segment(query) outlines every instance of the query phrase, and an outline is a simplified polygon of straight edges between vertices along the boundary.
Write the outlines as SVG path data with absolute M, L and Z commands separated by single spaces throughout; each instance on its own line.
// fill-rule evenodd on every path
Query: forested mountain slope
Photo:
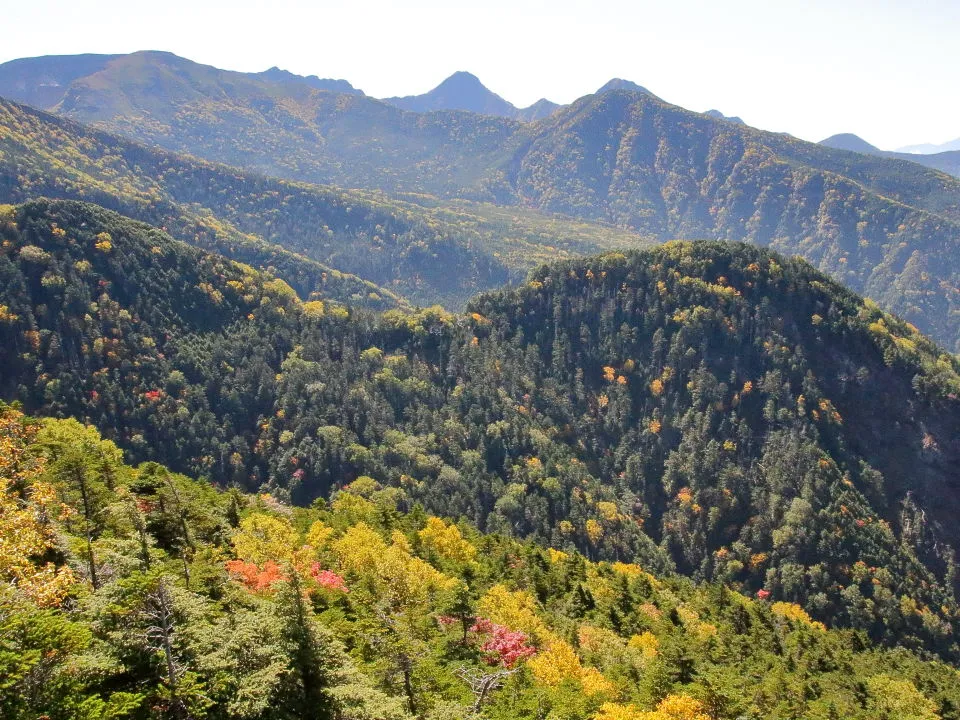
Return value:
M 841 151 L 686 111 L 630 86 L 616 87 L 582 99 L 533 124 L 464 112 L 410 113 L 370 98 L 326 92 L 307 87 L 295 93 L 279 86 L 224 85 L 221 72 L 164 53 L 123 56 L 89 77 L 76 80 L 55 111 L 163 147 L 295 180 L 431 194 L 523 206 L 621 226 L 658 239 L 689 238 L 743 240 L 804 257 L 854 290 L 868 295 L 955 351 L 960 347 L 958 244 L 960 237 L 960 180 L 908 161 Z
M 638 560 L 647 567 L 716 579 L 801 604 L 816 617 L 863 630 L 875 639 L 957 656 L 956 568 L 960 418 L 958 363 L 913 329 L 839 286 L 807 265 L 746 244 L 672 243 L 648 252 L 571 261 L 541 269 L 519 290 L 479 297 L 463 317 L 437 310 L 376 314 L 318 302 L 304 303 L 282 283 L 75 203 L 35 203 L 4 212 L 1 264 L 0 362 L 5 397 L 20 399 L 31 412 L 87 418 L 139 460 L 158 460 L 219 482 L 266 490 L 304 504 L 366 474 L 436 513 L 471 520 L 482 528 L 582 550 L 595 559 Z
M 656 576 L 633 563 L 592 562 L 572 551 L 524 544 L 407 508 L 412 500 L 402 488 L 385 488 L 370 478 L 358 478 L 327 503 L 295 509 L 270 496 L 223 492 L 152 463 L 125 465 L 116 446 L 74 420 L 33 420 L 0 404 L 0 528 L 17 529 L 0 548 L 0 713 L 9 720 L 169 719 L 220 720 L 535 720 L 725 720 L 772 717 L 811 720 L 956 720 L 960 715 L 960 677 L 954 667 L 904 651 L 874 648 L 862 633 L 823 627 L 795 604 L 743 597 L 722 584 L 696 585 L 678 576 Z
M 385 292 L 372 286 L 352 300 L 382 307 L 399 302 L 396 294 L 425 305 L 441 302 L 451 307 L 461 307 L 470 295 L 520 277 L 537 261 L 615 247 L 635 247 L 644 241 L 634 234 L 593 224 L 569 222 L 527 211 L 504 214 L 491 207 L 449 206 L 416 196 L 406 203 L 375 194 L 283 182 L 153 149 L 0 99 L 0 202 L 20 202 L 39 196 L 89 200 L 167 230 L 176 237 L 258 267 L 269 267 L 305 296 L 326 282 L 327 266 L 359 275 L 389 289 Z
M 643 94 L 612 92 L 583 100 L 540 124 L 538 137 L 516 158 L 514 182 L 522 199 L 547 210 L 588 216 L 653 232 L 657 237 L 702 237 L 742 240 L 804 257 L 854 290 L 868 295 L 956 350 L 958 334 L 958 261 L 960 181 L 907 163 L 829 149 L 690 113 Z

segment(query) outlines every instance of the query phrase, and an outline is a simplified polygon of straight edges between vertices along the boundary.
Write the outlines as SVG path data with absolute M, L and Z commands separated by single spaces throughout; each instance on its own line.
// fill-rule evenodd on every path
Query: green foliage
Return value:
M 349 720 L 555 719 L 580 720 L 765 717 L 956 720 L 960 703 L 957 669 L 906 651 L 874 648 L 858 631 L 823 629 L 794 606 L 751 600 L 720 584 L 698 584 L 673 575 L 653 576 L 637 565 L 601 562 L 461 526 L 454 534 L 439 518 L 399 510 L 410 500 L 366 481 L 336 495 L 330 507 L 292 508 L 272 497 L 222 492 L 151 463 L 135 468 L 123 464 L 111 444 L 73 421 L 46 420 L 39 436 L 28 435 L 23 457 L 37 460 L 34 483 L 49 483 L 64 493 L 61 508 L 44 519 L 51 534 L 63 538 L 55 563 L 75 570 L 67 599 L 43 609 L 12 585 L 0 591 L 0 711 L 9 719 L 48 717 L 52 720 L 193 718 L 197 720 L 278 720 L 310 718 Z M 45 435 L 58 438 L 60 452 L 95 470 L 95 482 L 112 487 L 102 499 L 108 511 L 131 503 L 141 515 L 152 554 L 149 569 L 141 562 L 139 530 L 121 512 L 106 511 L 96 540 L 100 586 L 92 585 L 71 519 L 84 511 L 55 465 Z M 234 511 L 241 520 L 268 517 L 290 540 L 280 573 L 265 584 L 250 584 L 235 568 L 239 534 L 230 529 Z M 185 534 L 194 539 L 193 554 L 171 544 L 162 528 L 181 522 L 178 509 L 156 495 L 156 477 L 172 476 L 184 506 Z M 419 539 L 441 535 L 474 550 L 465 564 L 419 548 Z M 490 642 L 493 632 L 525 638 L 529 649 L 515 665 L 504 666 Z M 3 407 L 3 443 L 22 446 L 18 429 L 32 422 Z M 371 506 L 370 524 L 352 518 L 350 496 Z M 0 516 L 0 534 L 12 530 Z
M 358 493 L 342 509 L 354 521 L 377 522 L 370 495 L 390 497 L 401 509 L 420 504 L 431 512 L 599 559 L 625 559 L 801 604 L 815 620 L 860 629 L 873 639 L 953 656 L 957 651 L 955 496 L 945 490 L 956 483 L 958 363 L 909 326 L 829 281 L 806 264 L 743 245 L 673 243 L 650 252 L 563 263 L 539 270 L 519 290 L 478 298 L 463 317 L 437 309 L 376 315 L 340 307 L 311 313 L 270 277 L 171 241 L 160 246 L 171 273 L 155 271 L 152 235 L 79 204 L 39 203 L 15 209 L 0 264 L 6 289 L 0 300 L 14 320 L 0 326 L 0 355 L 7 397 L 18 397 L 33 412 L 89 418 L 138 462 L 152 460 L 305 505 L 357 480 Z M 165 528 L 165 546 L 182 554 L 196 551 L 181 521 Z M 152 483 L 165 504 L 181 505 L 166 481 L 161 473 Z M 96 248 L 98 234 L 111 234 L 111 253 Z M 64 279 L 56 288 L 41 281 L 50 273 Z M 577 599 L 578 614 L 591 608 L 586 594 Z

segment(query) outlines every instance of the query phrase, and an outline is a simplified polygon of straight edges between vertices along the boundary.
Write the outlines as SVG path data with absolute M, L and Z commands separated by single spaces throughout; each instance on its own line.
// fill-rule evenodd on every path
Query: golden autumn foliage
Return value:
M 327 547 L 335 531 L 323 522 L 319 520 L 311 524 L 306 536 L 306 544 L 316 550 L 321 550 Z
M 898 680 L 882 673 L 871 678 L 866 682 L 869 696 L 868 706 L 878 720 L 941 720 L 937 710 L 937 705 L 920 692 L 910 680 Z
M 479 614 L 497 624 L 510 628 L 511 630 L 524 632 L 535 642 L 543 642 L 552 635 L 538 615 L 537 602 L 531 594 L 525 591 L 511 591 L 504 585 L 498 584 L 491 587 L 478 603 L 477 609 Z
M 614 685 L 595 668 L 583 666 L 573 647 L 568 643 L 558 638 L 554 638 L 543 651 L 528 661 L 527 666 L 538 684 L 549 687 L 557 687 L 567 682 L 578 684 L 589 697 L 614 692 Z
M 343 571 L 370 580 L 377 595 L 390 601 L 394 607 L 409 607 L 425 602 L 435 593 L 451 589 L 458 581 L 445 575 L 420 558 L 411 554 L 409 544 L 404 536 L 394 536 L 389 544 L 375 531 L 363 521 L 346 530 L 331 546 Z
M 52 562 L 38 563 L 32 560 L 54 547 L 54 535 L 49 519 L 60 512 L 53 487 L 39 480 L 44 468 L 43 459 L 29 456 L 27 448 L 35 433 L 34 429 L 25 425 L 23 416 L 15 410 L 5 410 L 0 417 L 0 582 L 9 585 L 41 606 L 54 606 L 62 603 L 75 579 L 69 568 L 58 568 Z
M 594 716 L 594 720 L 711 720 L 700 702 L 686 695 L 669 695 L 658 704 L 656 711 L 645 711 L 631 704 L 604 703 Z
M 299 535 L 288 521 L 271 514 L 263 513 L 253 513 L 242 520 L 233 537 L 234 550 L 238 558 L 261 565 L 269 561 L 276 562 L 291 559 L 293 553 L 299 545 Z
M 446 559 L 461 563 L 468 563 L 473 561 L 476 555 L 476 548 L 468 541 L 464 539 L 458 527 L 452 523 L 448 525 L 441 518 L 429 517 L 425 527 L 419 531 L 418 535 L 425 548 L 434 552 Z
M 616 520 L 619 516 L 619 511 L 615 503 L 607 501 L 600 501 L 595 506 L 603 519 L 611 522 Z
M 101 232 L 96 237 L 96 241 L 95 246 L 97 250 L 105 253 L 109 253 L 113 247 L 111 234 L 105 232 Z
M 797 604 L 785 602 L 775 602 L 771 607 L 771 611 L 776 615 L 783 617 L 796 622 L 802 623 L 817 630 L 826 631 L 825 625 L 818 621 L 814 621 L 804 609 Z
M 313 319 L 317 319 L 323 317 L 326 312 L 324 301 L 314 300 L 312 301 L 304 302 L 301 306 L 301 310 L 304 316 Z
M 649 661 L 655 658 L 659 652 L 659 639 L 651 631 L 646 631 L 637 635 L 633 635 L 628 642 L 628 647 L 632 648 L 639 651 L 644 659 Z
M 596 544 L 602 538 L 604 533 L 602 525 L 597 521 L 590 517 L 585 524 L 585 529 L 587 536 L 591 543 Z

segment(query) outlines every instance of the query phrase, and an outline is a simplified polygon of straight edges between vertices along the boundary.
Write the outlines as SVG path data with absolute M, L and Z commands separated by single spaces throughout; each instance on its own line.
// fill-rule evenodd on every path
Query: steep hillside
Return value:
M 0 530 L 9 531 L 0 557 L 1 713 L 11 720 L 42 717 L 58 720 L 105 718 L 224 720 L 412 720 L 416 717 L 434 720 L 730 720 L 749 717 L 957 720 L 960 686 L 956 669 L 906 651 L 874 648 L 861 635 L 820 625 L 795 604 L 745 598 L 723 585 L 695 585 L 678 577 L 654 575 L 633 563 L 593 563 L 571 550 L 536 547 L 404 508 L 411 501 L 404 491 L 362 477 L 326 504 L 294 509 L 269 496 L 222 492 L 153 463 L 126 466 L 117 447 L 75 420 L 33 420 L 0 405 Z
M 463 112 L 409 113 L 370 98 L 317 91 L 305 86 L 293 94 L 283 85 L 244 91 L 251 79 L 227 89 L 221 72 L 169 55 L 139 54 L 112 61 L 100 72 L 76 80 L 56 111 L 148 142 L 210 159 L 293 179 L 469 199 L 520 206 L 616 225 L 661 239 L 680 237 L 743 240 L 805 257 L 832 276 L 909 320 L 952 350 L 960 349 L 957 264 L 960 233 L 960 180 L 904 160 L 837 150 L 690 112 L 668 104 L 631 83 L 613 81 L 600 90 L 533 123 Z
M 152 239 L 122 232 L 106 240 L 84 206 L 40 203 L 9 211 L 2 229 L 0 359 L 6 397 L 20 399 L 31 412 L 88 418 L 139 461 L 150 459 L 306 504 L 365 474 L 405 493 L 430 511 L 558 547 L 576 547 L 594 559 L 636 559 L 648 568 L 725 581 L 744 591 L 802 604 L 814 617 L 864 631 L 874 639 L 958 657 L 955 550 L 959 546 L 960 468 L 960 365 L 916 331 L 828 280 L 808 265 L 747 245 L 677 243 L 644 253 L 572 261 L 541 269 L 522 289 L 478 298 L 464 317 L 437 310 L 376 314 L 319 303 L 303 303 L 283 284 L 215 258 L 198 262 L 168 242 L 156 254 Z M 197 273 L 158 272 L 155 257 Z
M 688 112 L 644 94 L 615 91 L 583 99 L 536 125 L 536 137 L 515 158 L 511 180 L 522 200 L 542 209 L 595 218 L 654 233 L 657 237 L 700 237 L 742 240 L 800 255 L 855 290 L 869 295 L 956 351 L 958 347 L 958 243 L 960 239 L 960 181 L 910 163 L 835 150 Z
M 612 248 L 638 247 L 653 240 L 599 224 L 570 221 L 525 209 L 501 210 L 488 205 L 441 202 L 430 196 L 410 195 L 401 200 L 373 192 L 351 191 L 283 182 L 157 150 L 0 100 L 0 202 L 21 202 L 40 195 L 93 201 L 137 219 L 167 228 L 175 237 L 259 267 L 272 267 L 304 296 L 314 289 L 301 275 L 319 262 L 372 280 L 389 291 L 369 290 L 395 303 L 397 293 L 414 302 L 460 308 L 473 293 L 517 279 L 539 262 Z

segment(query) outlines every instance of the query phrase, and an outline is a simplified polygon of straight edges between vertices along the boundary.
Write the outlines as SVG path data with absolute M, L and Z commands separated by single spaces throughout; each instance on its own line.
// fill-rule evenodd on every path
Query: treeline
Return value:
M 951 720 L 960 717 L 960 685 L 955 668 L 902 650 L 877 650 L 860 631 L 827 629 L 794 604 L 746 598 L 725 586 L 654 575 L 635 563 L 591 562 L 581 555 L 492 535 L 424 513 L 404 490 L 360 476 L 327 501 L 296 509 L 269 495 L 217 490 L 152 462 L 133 467 L 122 462 L 119 448 L 76 420 L 33 420 L 6 406 L 0 408 L 0 711 L 9 720 L 43 717 L 52 720 L 183 718 L 237 720 L 333 719 L 338 720 L 523 720 L 732 720 L 736 718 Z
M 80 204 L 42 202 L 8 210 L 2 227 L 0 349 L 4 393 L 35 413 L 86 418 L 139 461 L 156 460 L 190 473 L 305 505 L 364 475 L 403 493 L 428 511 L 601 560 L 638 561 L 650 570 L 680 572 L 803 605 L 814 618 L 864 631 L 871 639 L 957 657 L 956 494 L 958 362 L 909 326 L 826 279 L 805 263 L 746 245 L 675 243 L 647 252 L 557 264 L 540 270 L 519 290 L 479 297 L 461 317 L 437 309 L 376 314 L 320 301 L 302 302 L 286 284 Z

